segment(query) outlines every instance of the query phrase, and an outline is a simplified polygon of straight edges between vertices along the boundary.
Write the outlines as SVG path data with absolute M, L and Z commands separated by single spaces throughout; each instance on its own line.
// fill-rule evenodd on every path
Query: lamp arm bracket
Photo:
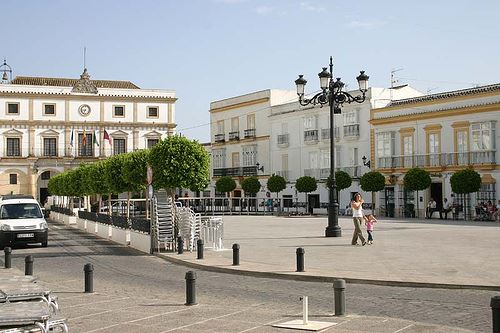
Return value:
M 301 96 L 299 96 L 299 104 L 303 106 L 306 106 L 311 104 L 313 105 L 317 105 L 319 104 L 323 106 L 329 103 L 327 93 L 323 91 L 321 91 L 315 95 L 311 98 L 310 99 L 304 98 Z

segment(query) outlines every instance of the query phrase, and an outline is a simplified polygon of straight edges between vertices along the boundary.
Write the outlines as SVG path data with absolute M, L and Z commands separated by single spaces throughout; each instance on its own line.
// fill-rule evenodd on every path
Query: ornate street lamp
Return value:
M 334 130 L 334 114 L 340 114 L 344 103 L 350 104 L 354 102 L 361 103 L 365 101 L 368 88 L 368 77 L 363 70 L 357 78 L 361 95 L 354 96 L 347 92 L 343 91 L 344 85 L 340 78 L 333 79 L 333 60 L 330 56 L 329 73 L 326 67 L 318 74 L 320 81 L 321 91 L 311 98 L 305 98 L 305 86 L 307 82 L 301 74 L 295 82 L 300 105 L 304 106 L 309 105 L 324 105 L 328 104 L 330 107 L 330 174 L 332 178 L 332 186 L 329 190 L 328 223 L 325 232 L 326 237 L 341 237 L 341 229 L 338 223 L 338 212 L 339 206 L 337 198 L 337 189 L 335 177 L 335 153 Z

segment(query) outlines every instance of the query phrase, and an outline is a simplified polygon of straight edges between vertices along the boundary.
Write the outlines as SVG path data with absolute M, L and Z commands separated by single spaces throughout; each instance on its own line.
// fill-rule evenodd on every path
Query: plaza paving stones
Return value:
M 334 238 L 324 238 L 324 231 L 327 224 L 327 217 L 306 218 L 296 218 L 265 216 L 233 216 L 225 215 L 224 220 L 224 245 L 227 250 L 219 251 L 205 251 L 204 260 L 197 260 L 195 252 L 178 255 L 174 252 L 160 255 L 175 262 L 183 262 L 194 267 L 205 267 L 209 269 L 256 275 L 316 280 L 330 280 L 334 278 L 343 278 L 350 282 L 365 282 L 389 285 L 460 287 L 485 288 L 491 290 L 500 290 L 500 246 L 496 246 L 500 237 L 500 223 L 444 220 L 416 220 L 380 219 L 375 226 L 373 245 L 355 246 L 350 245 L 353 229 L 352 219 L 345 217 L 339 218 L 339 224 L 342 228 L 342 237 Z M 305 249 L 305 273 L 295 273 L 295 251 L 299 246 Z M 232 266 L 232 255 L 231 246 L 235 243 L 240 244 L 240 266 Z

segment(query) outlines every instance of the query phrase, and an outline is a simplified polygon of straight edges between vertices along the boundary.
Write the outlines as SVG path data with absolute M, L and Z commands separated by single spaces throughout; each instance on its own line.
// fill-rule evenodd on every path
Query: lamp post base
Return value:
M 337 225 L 338 226 L 331 226 L 333 227 L 328 226 L 325 230 L 325 237 L 341 237 L 341 227 Z

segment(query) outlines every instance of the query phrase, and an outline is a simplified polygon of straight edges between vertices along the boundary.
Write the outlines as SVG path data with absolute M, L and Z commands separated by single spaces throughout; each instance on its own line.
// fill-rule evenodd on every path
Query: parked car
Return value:
M 0 198 L 0 249 L 17 244 L 41 243 L 42 247 L 47 247 L 48 243 L 48 225 L 45 219 L 39 204 L 32 196 L 20 195 L 5 195 Z

